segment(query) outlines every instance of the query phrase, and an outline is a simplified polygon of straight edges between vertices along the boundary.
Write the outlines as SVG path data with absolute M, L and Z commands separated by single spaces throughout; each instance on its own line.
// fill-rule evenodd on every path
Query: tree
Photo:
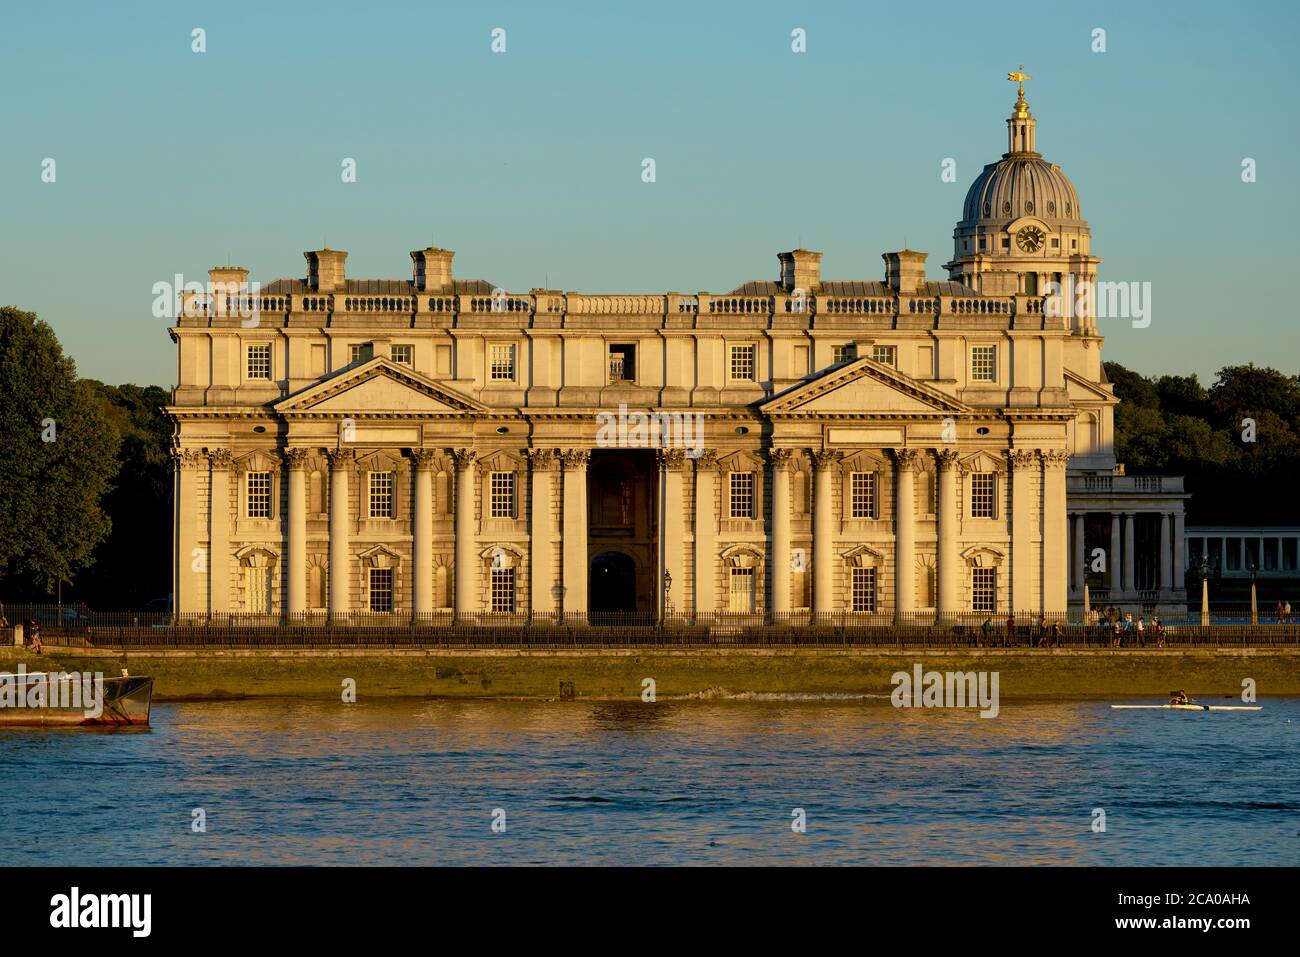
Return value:
M 121 437 L 118 459 L 118 479 L 103 501 L 112 522 L 112 531 L 96 550 L 94 568 L 76 577 L 75 597 L 96 609 L 143 609 L 151 600 L 163 598 L 170 591 L 171 555 L 165 546 L 172 537 L 172 467 L 169 452 L 173 427 L 163 410 L 170 398 L 167 390 L 157 386 L 108 385 L 92 380 L 86 380 L 104 414 Z
M 118 437 L 86 383 L 77 379 L 74 361 L 65 355 L 52 329 L 34 314 L 8 306 L 0 308 L 0 576 L 49 591 L 91 564 L 93 550 L 109 534 L 110 524 L 100 505 L 117 467 Z

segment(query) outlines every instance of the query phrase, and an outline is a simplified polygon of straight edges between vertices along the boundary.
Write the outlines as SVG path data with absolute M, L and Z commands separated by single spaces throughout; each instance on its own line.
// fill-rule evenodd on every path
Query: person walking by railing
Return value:
M 1157 617 L 1153 617 L 1152 628 L 1157 648 L 1163 648 L 1165 645 L 1166 629 L 1162 621 Z
M 986 618 L 981 626 L 982 640 L 983 646 L 989 646 L 992 632 L 993 632 L 993 627 L 990 616 Z
M 1146 628 L 1146 624 L 1144 616 L 1139 616 L 1135 627 L 1136 641 L 1138 648 L 1144 647 L 1144 641 Z
M 1015 642 L 1015 622 L 1014 615 L 1010 614 L 1006 620 L 1005 647 L 1011 647 Z

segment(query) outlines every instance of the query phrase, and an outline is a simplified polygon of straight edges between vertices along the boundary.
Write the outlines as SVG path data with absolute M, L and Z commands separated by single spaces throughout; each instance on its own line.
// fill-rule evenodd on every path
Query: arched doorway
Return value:
M 617 551 L 606 551 L 597 555 L 592 561 L 590 568 L 589 591 L 589 608 L 592 613 L 616 612 L 629 614 L 636 611 L 636 587 L 635 564 L 627 554 Z

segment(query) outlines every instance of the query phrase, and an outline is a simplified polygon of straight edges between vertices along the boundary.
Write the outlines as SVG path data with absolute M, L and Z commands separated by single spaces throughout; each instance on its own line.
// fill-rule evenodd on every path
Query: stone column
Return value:
M 207 606 L 200 602 L 200 574 L 207 574 L 207 561 L 199 562 L 202 552 L 198 545 L 199 535 L 199 519 L 197 491 L 199 469 L 206 466 L 206 460 L 201 450 L 172 448 L 171 452 L 174 468 L 174 519 L 173 610 L 176 615 L 202 614 Z
M 1034 473 L 1040 469 L 1037 453 L 1026 449 L 1012 449 L 1008 454 L 1011 489 L 1011 571 L 1010 592 L 1011 612 L 1018 617 L 1039 611 L 1039 596 L 1034 593 L 1035 568 L 1031 555 L 1033 542 L 1032 519 L 1039 503 L 1031 496 Z M 1049 544 L 1044 533 L 1042 546 L 1045 551 Z
M 1107 567 L 1109 574 L 1110 598 L 1111 603 L 1115 603 L 1124 589 L 1121 577 L 1122 562 L 1121 543 L 1120 513 L 1111 511 L 1111 522 L 1110 548 L 1107 558 Z
M 413 448 L 411 454 L 414 473 L 413 560 L 413 618 L 430 621 L 434 607 L 433 524 L 434 500 L 434 476 L 437 463 L 437 452 L 431 449 Z
M 950 448 L 937 451 L 938 493 L 937 501 L 938 615 L 941 620 L 954 618 L 958 613 L 960 573 L 958 547 L 958 537 L 959 518 L 957 501 L 958 453 Z
M 587 473 L 590 451 L 584 449 L 571 449 L 561 453 L 563 468 L 563 609 L 565 613 L 585 616 L 588 611 L 588 584 L 589 580 L 588 539 Z
M 1123 588 L 1126 596 L 1132 597 L 1136 595 L 1135 572 L 1135 513 L 1129 512 L 1124 514 L 1125 522 L 1124 556 L 1123 571 Z
M 306 467 L 309 451 L 305 448 L 289 448 L 284 451 L 288 469 L 287 564 L 287 602 L 285 608 L 289 615 L 303 615 L 307 609 L 306 582 L 307 543 L 306 502 Z
M 901 624 L 907 622 L 907 617 L 915 611 L 915 469 L 918 462 L 918 454 L 915 450 L 897 449 L 894 454 L 896 468 L 895 491 L 895 549 L 894 572 L 895 594 L 894 600 L 896 620 Z
M 481 596 L 479 590 L 479 558 L 477 554 L 477 530 L 475 526 L 475 468 L 476 450 L 460 447 L 451 452 L 456 469 L 455 528 L 455 612 L 458 619 L 481 612 Z
M 814 579 L 813 612 L 818 615 L 828 614 L 834 611 L 833 585 L 834 581 L 834 550 L 835 520 L 833 510 L 833 490 L 835 466 L 842 456 L 834 450 L 815 450 L 810 453 L 814 464 L 815 474 L 813 547 L 813 567 Z
M 717 466 L 716 450 L 705 450 L 695 460 L 695 568 L 694 572 L 695 602 L 695 613 L 708 615 L 717 611 L 716 596 L 716 517 L 714 504 L 716 488 Z
M 350 513 L 350 474 L 355 462 L 355 450 L 351 448 L 326 450 L 330 468 L 329 518 L 329 613 L 331 618 L 346 618 L 351 610 L 350 603 L 351 566 L 350 561 L 350 536 L 352 521 Z
M 1041 612 L 1050 615 L 1064 614 L 1067 610 L 1067 583 L 1069 574 L 1068 551 L 1068 534 L 1066 472 L 1069 454 L 1063 450 L 1049 450 L 1040 453 L 1042 464 L 1042 577 Z
M 770 455 L 772 466 L 772 509 L 771 513 L 772 541 L 771 557 L 772 581 L 772 612 L 777 615 L 787 615 L 791 610 L 792 530 L 791 474 L 789 468 L 793 453 L 787 448 L 771 449 Z
M 1087 574 L 1085 540 L 1085 513 L 1075 513 L 1074 518 L 1073 564 L 1074 575 L 1073 592 L 1076 600 L 1081 602 Z
M 1171 586 L 1171 591 L 1175 593 L 1183 593 L 1185 589 L 1185 539 L 1184 512 L 1181 508 L 1174 513 L 1172 579 Z M 1204 547 L 1208 549 L 1208 543 Z
M 659 511 L 659 572 L 656 590 L 659 599 L 657 604 L 660 614 L 666 617 L 675 614 L 682 601 L 672 599 L 673 594 L 682 595 L 685 589 L 684 570 L 684 502 L 682 470 L 685 462 L 685 450 L 680 448 L 656 449 L 656 455 L 660 471 Z M 663 572 L 668 573 L 677 590 L 664 589 Z
M 535 616 L 550 613 L 557 607 L 553 589 L 557 581 L 555 576 L 552 547 L 555 539 L 552 522 L 552 512 L 554 500 L 554 473 L 555 455 L 552 449 L 528 449 L 525 454 L 530 464 L 531 487 L 529 529 L 530 547 L 530 611 Z
M 230 496 L 230 471 L 233 460 L 232 450 L 223 448 L 207 449 L 210 464 L 209 541 L 208 567 L 209 571 L 209 610 L 212 615 L 226 614 L 229 610 L 230 524 L 231 515 Z
M 1172 588 L 1173 577 L 1172 572 L 1172 549 L 1170 536 L 1171 530 L 1170 514 L 1162 511 L 1160 527 L 1160 557 L 1159 588 L 1162 596 L 1167 595 Z

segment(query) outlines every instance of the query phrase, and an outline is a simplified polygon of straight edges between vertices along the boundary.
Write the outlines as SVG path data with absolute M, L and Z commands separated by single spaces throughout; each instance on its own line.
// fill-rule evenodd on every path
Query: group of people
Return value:
M 1000 644 L 1006 647 L 1019 644 L 1022 636 L 1030 646 L 1045 647 L 1061 646 L 1064 633 L 1059 621 L 1049 623 L 1046 616 L 1040 616 L 1036 627 L 1026 625 L 1023 630 L 1023 636 L 1017 632 L 1017 626 L 1014 616 L 1009 616 L 1005 624 L 1005 631 L 999 634 L 990 617 L 985 619 L 981 627 L 982 645 L 992 647 Z
M 1286 624 L 1292 622 L 1292 608 L 1290 602 L 1279 600 L 1276 605 L 1275 610 L 1275 616 L 1278 624 Z
M 1153 616 L 1148 624 L 1145 615 L 1139 615 L 1135 620 L 1132 613 L 1120 614 L 1119 610 L 1112 606 L 1103 613 L 1099 608 L 1092 610 L 1093 619 L 1091 624 L 1110 636 L 1111 647 L 1123 647 L 1129 644 L 1144 648 L 1149 640 L 1157 647 L 1165 647 L 1166 628 L 1159 617 Z

